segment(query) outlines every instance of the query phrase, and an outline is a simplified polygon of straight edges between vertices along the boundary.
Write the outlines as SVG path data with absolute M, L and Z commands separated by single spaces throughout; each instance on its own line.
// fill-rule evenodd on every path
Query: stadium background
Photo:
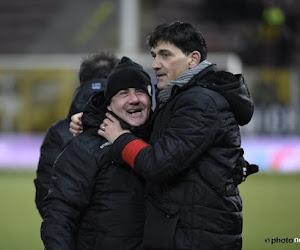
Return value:
M 151 58 L 145 41 L 147 33 L 163 20 L 167 21 L 178 20 L 192 22 L 201 30 L 207 42 L 209 54 L 208 60 L 217 64 L 220 68 L 244 74 L 254 99 L 256 107 L 252 121 L 242 129 L 242 144 L 245 150 L 246 159 L 260 166 L 261 172 L 255 176 L 251 176 L 240 186 L 244 205 L 244 249 L 296 249 L 300 247 L 300 243 L 285 243 L 284 238 L 300 238 L 299 218 L 300 202 L 297 194 L 300 184 L 300 89 L 299 85 L 300 41 L 299 25 L 300 11 L 300 2 L 296 0 L 230 0 L 226 1 L 218 0 L 96 0 L 83 1 L 75 0 L 25 0 L 0 0 L 0 182 L 0 249 L 43 249 L 39 236 L 40 219 L 34 205 L 34 191 L 33 180 L 39 156 L 39 149 L 45 132 L 49 125 L 67 114 L 73 92 L 78 85 L 78 70 L 82 56 L 103 49 L 114 51 L 119 55 L 128 55 L 145 67 L 155 82 L 151 68 Z M 274 244 L 265 243 L 265 239 L 273 239 Z

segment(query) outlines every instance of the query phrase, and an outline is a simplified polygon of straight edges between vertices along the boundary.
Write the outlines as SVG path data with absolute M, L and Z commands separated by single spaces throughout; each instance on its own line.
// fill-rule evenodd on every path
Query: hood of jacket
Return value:
M 99 130 L 100 125 L 106 117 L 105 113 L 109 112 L 115 117 L 119 120 L 120 124 L 123 129 L 129 129 L 132 133 L 148 142 L 152 127 L 151 117 L 153 112 L 151 110 L 150 116 L 147 122 L 143 125 L 138 127 L 134 127 L 130 125 L 116 115 L 112 112 L 107 110 L 107 102 L 104 96 L 104 91 L 100 91 L 100 92 L 93 94 L 86 105 L 83 111 L 82 122 L 84 131 L 92 128 L 92 133 L 97 134 L 98 128 Z
M 75 114 L 83 111 L 89 99 L 93 94 L 105 89 L 106 83 L 106 79 L 102 78 L 98 78 L 100 79 L 93 79 L 89 81 L 82 83 L 75 91 L 72 100 L 68 115 L 68 117 L 70 117 Z
M 254 103 L 249 91 L 247 84 L 244 78 L 241 74 L 233 74 L 229 72 L 223 71 L 215 71 L 204 75 L 200 74 L 196 75 L 191 81 L 189 85 L 200 84 L 202 87 L 210 89 L 224 96 L 230 105 L 231 109 L 235 116 L 237 123 L 242 126 L 250 122 L 254 112 Z

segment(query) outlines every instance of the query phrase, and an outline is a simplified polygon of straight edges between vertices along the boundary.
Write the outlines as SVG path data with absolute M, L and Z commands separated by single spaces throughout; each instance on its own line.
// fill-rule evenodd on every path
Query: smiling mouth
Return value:
M 142 111 L 142 109 L 133 109 L 135 110 L 132 109 L 130 110 L 127 111 L 127 112 L 132 115 L 139 115 Z

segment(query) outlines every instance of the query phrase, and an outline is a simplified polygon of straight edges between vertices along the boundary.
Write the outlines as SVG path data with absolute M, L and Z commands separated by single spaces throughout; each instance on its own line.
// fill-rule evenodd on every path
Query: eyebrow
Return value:
M 169 54 L 173 53 L 169 50 L 167 49 L 161 49 L 157 52 L 159 53 L 155 53 L 155 52 L 151 50 L 151 52 L 149 52 L 153 55 L 154 54 L 158 54 L 171 53 Z

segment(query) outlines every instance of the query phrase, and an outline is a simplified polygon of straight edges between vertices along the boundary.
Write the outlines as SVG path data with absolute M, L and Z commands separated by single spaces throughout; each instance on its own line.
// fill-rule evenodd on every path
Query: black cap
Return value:
M 113 96 L 121 90 L 132 88 L 136 88 L 144 90 L 151 98 L 152 92 L 152 86 L 150 76 L 144 70 L 142 66 L 136 63 L 127 57 L 123 57 L 119 63 L 107 78 L 107 83 L 105 93 L 105 97 L 109 103 Z

